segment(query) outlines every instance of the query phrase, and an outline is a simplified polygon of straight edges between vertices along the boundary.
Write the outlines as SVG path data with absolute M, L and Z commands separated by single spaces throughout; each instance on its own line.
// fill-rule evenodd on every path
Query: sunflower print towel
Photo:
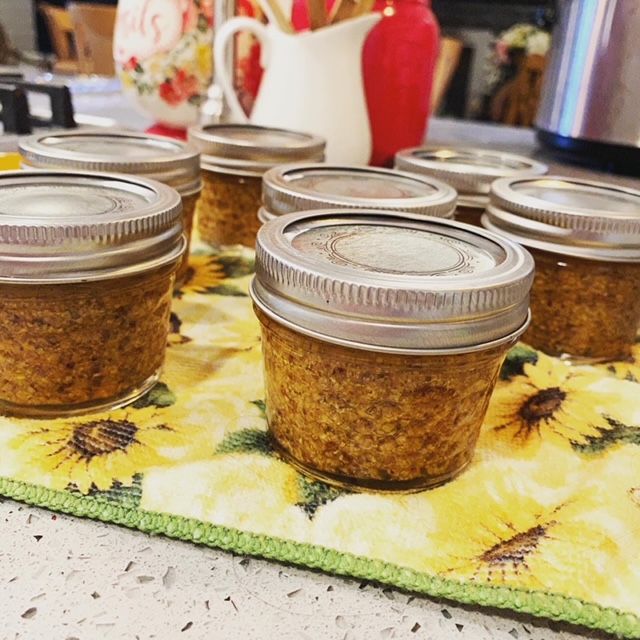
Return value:
M 423 493 L 398 496 L 348 493 L 305 478 L 275 456 L 266 434 L 259 329 L 246 293 L 253 265 L 250 251 L 193 255 L 188 282 L 175 298 L 165 373 L 161 382 L 145 396 L 127 407 L 107 413 L 52 421 L 0 418 L 0 494 L 34 504 L 218 547 L 387 583 L 403 588 L 473 604 L 503 607 L 598 628 L 626 637 L 640 637 L 640 344 L 633 361 L 597 367 L 573 367 L 519 344 L 507 358 L 487 416 L 473 464 L 456 481 Z

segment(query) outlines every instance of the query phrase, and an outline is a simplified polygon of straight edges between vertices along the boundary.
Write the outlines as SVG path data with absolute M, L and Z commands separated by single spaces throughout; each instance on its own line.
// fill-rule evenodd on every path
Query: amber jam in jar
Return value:
M 257 234 L 256 273 L 250 290 L 262 329 L 267 411 L 270 435 L 278 453 L 305 474 L 342 487 L 383 491 L 414 491 L 443 482 L 460 473 L 472 458 L 481 425 L 505 353 L 528 325 L 528 293 L 533 274 L 533 261 L 527 251 L 480 229 L 476 232 L 461 224 L 432 217 L 375 211 L 325 210 L 285 215 L 267 222 Z
M 325 141 L 318 137 L 288 130 L 239 124 L 223 124 L 190 128 L 189 139 L 200 150 L 203 185 L 202 197 L 198 210 L 198 228 L 201 239 L 213 246 L 230 245 L 242 245 L 253 248 L 260 223 L 256 216 L 261 205 L 263 173 L 277 165 L 295 161 L 323 161 Z
M 456 220 L 481 227 L 481 217 L 488 204 L 491 183 L 498 178 L 541 175 L 547 173 L 548 167 L 527 157 L 499 151 L 473 148 L 438 146 L 432 145 L 400 151 L 396 156 L 395 167 L 406 171 L 435 177 L 452 186 L 459 192 L 455 216 Z
M 175 188 L 182 197 L 183 228 L 187 239 L 187 249 L 176 275 L 176 287 L 182 283 L 187 274 L 190 242 L 194 215 L 201 188 L 199 152 L 184 142 L 164 137 L 126 131 L 98 129 L 84 129 L 50 133 L 41 133 L 21 139 L 19 146 L 24 168 L 59 169 L 125 173 L 154 179 Z
M 453 188 L 434 178 L 392 170 L 370 167 L 317 164 L 291 164 L 273 168 L 264 175 L 262 190 L 263 205 L 259 213 L 260 220 L 264 221 L 291 212 L 331 207 L 391 210 L 448 218 L 453 216 L 457 194 Z
M 46 171 L 30 172 L 0 173 L 0 241 L 4 258 L 0 263 L 0 412 L 24 416 L 64 416 L 120 406 L 146 392 L 158 379 L 164 359 L 175 272 L 187 246 L 182 230 L 180 197 L 175 190 L 155 181 L 121 174 Z
M 640 192 L 610 184 L 563 177 L 501 179 L 492 186 L 491 203 L 483 219 L 484 226 L 531 249 L 536 265 L 536 275 L 531 294 L 532 323 L 522 340 L 549 354 L 584 363 L 623 359 L 629 356 L 640 320 Z

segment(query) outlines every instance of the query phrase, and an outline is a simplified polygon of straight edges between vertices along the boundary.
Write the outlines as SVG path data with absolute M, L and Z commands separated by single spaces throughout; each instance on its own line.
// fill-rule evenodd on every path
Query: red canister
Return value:
M 363 53 L 363 74 L 372 132 L 373 146 L 371 165 L 390 166 L 396 151 L 423 143 L 426 134 L 435 64 L 439 50 L 439 26 L 431 8 L 431 0 L 378 0 L 374 9 L 382 12 L 383 18 L 368 36 Z
M 364 82 L 371 126 L 373 148 L 370 164 L 380 166 L 392 166 L 395 154 L 402 149 L 421 145 L 425 138 L 430 110 L 431 91 L 436 61 L 439 51 L 439 26 L 431 8 L 431 0 L 377 0 L 374 10 L 382 13 L 383 18 L 372 30 L 365 43 L 363 54 L 363 66 Z M 297 32 L 310 28 L 307 0 L 294 0 L 292 7 L 292 23 Z M 327 0 L 327 11 L 331 10 L 334 0 Z

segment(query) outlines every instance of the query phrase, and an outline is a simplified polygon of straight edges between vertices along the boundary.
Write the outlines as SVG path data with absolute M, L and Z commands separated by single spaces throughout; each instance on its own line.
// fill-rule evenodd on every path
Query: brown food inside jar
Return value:
M 482 227 L 481 218 L 484 212 L 484 208 L 478 207 L 471 207 L 458 204 L 455 211 L 454 218 L 457 221 L 473 225 L 478 227 Z
M 577 360 L 604 361 L 628 358 L 635 339 L 640 317 L 640 263 L 606 262 L 562 255 L 530 248 L 536 264 L 536 273 L 531 293 L 532 322 L 522 339 L 535 348 L 554 356 L 569 356 Z
M 255 246 L 256 235 L 262 223 L 256 217 L 261 204 L 262 190 L 262 178 L 258 176 L 243 176 L 203 171 L 203 189 L 198 212 L 198 229 L 202 240 L 214 246 L 240 244 L 251 248 Z
M 81 408 L 103 407 L 145 390 L 160 372 L 165 353 L 175 267 L 174 265 L 138 275 L 86 283 L 54 284 L 0 284 L 0 410 L 23 415 L 63 415 Z
M 510 343 L 471 353 L 423 356 L 377 353 L 330 344 L 302 335 L 275 322 L 256 309 L 261 324 L 269 430 L 277 450 L 304 473 L 339 486 L 387 491 L 400 490 L 417 490 L 443 482 L 455 476 L 470 462 L 500 367 Z
M 200 197 L 199 191 L 198 193 L 182 196 L 182 214 L 183 228 L 187 241 L 186 250 L 177 269 L 174 288 L 177 289 L 184 283 L 187 275 L 189 264 L 189 260 L 193 222 L 197 204 Z

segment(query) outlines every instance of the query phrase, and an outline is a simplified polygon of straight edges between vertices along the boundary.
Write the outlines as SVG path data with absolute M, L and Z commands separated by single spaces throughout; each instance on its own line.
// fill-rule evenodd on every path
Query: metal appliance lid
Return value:
M 496 178 L 538 175 L 544 175 L 548 170 L 547 166 L 524 156 L 498 151 L 474 148 L 461 148 L 441 146 L 423 146 L 400 151 L 396 156 L 395 164 L 396 168 L 406 171 L 434 176 L 454 187 L 460 193 L 460 204 L 477 207 L 487 203 L 485 198 L 481 202 L 476 198 L 468 198 L 468 203 L 461 200 L 474 195 L 486 196 L 489 192 L 491 184 Z
M 317 136 L 283 129 L 257 126 L 246 124 L 219 124 L 214 125 L 191 127 L 189 131 L 189 140 L 201 151 L 201 165 L 203 169 L 219 172 L 252 175 L 261 175 L 274 166 L 285 163 L 297 161 L 320 161 L 324 159 L 325 140 Z
M 30 168 L 65 169 L 127 173 L 154 179 L 173 187 L 183 195 L 197 193 L 201 188 L 199 151 L 186 143 L 165 137 L 127 131 L 98 129 L 84 129 L 80 130 L 53 132 L 43 132 L 20 140 L 19 149 L 24 161 Z
M 184 250 L 181 217 L 181 198 L 175 190 L 158 182 L 124 174 L 105 174 L 85 172 L 39 171 L 0 172 L 0 282 L 53 283 L 98 280 L 131 274 L 162 266 L 178 259 Z
M 640 261 L 640 191 L 607 183 L 566 177 L 551 176 L 542 178 L 507 178 L 496 181 L 491 188 L 491 202 L 484 219 L 485 227 L 500 232 L 528 246 L 598 260 L 627 261 Z
M 526 327 L 528 315 L 528 296 L 533 277 L 533 260 L 526 250 L 485 230 L 440 218 L 380 211 L 340 209 L 302 212 L 278 217 L 264 224 L 257 235 L 256 272 L 251 289 L 256 305 L 277 320 L 316 338 L 367 350 L 409 353 L 472 351 L 506 339 Z
M 457 194 L 453 188 L 433 178 L 391 170 L 372 167 L 348 166 L 317 164 L 295 164 L 275 167 L 263 176 L 263 205 L 270 214 L 280 215 L 303 210 L 333 207 L 364 208 L 405 211 L 418 214 L 448 217 L 453 215 Z

